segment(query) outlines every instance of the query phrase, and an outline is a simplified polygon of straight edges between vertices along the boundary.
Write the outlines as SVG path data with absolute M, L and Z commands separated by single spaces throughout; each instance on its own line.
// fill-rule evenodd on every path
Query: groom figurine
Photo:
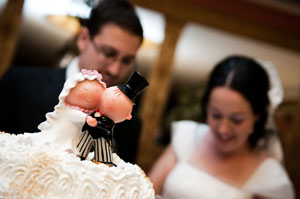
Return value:
M 84 125 L 82 129 L 82 134 L 79 142 L 77 146 L 81 160 L 85 160 L 88 155 L 90 151 L 92 146 L 94 147 L 94 156 L 92 161 L 96 163 L 104 163 L 110 166 L 117 166 L 113 163 L 112 156 L 112 144 L 113 132 L 114 124 L 121 122 L 125 120 L 130 120 L 132 116 L 131 115 L 133 105 L 135 101 L 135 97 L 141 93 L 149 84 L 138 72 L 134 72 L 130 79 L 126 84 L 110 87 L 104 90 L 99 106 L 99 110 L 95 111 L 90 115 L 94 120 L 87 120 Z

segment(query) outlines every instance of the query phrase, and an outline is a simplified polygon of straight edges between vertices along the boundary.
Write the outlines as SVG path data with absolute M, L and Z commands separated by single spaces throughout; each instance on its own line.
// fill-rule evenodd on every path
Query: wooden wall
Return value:
M 15 48 L 17 42 L 17 38 L 19 30 L 22 13 L 22 11 L 24 0 L 8 0 L 4 9 L 2 13 L 0 13 L 0 79 L 4 73 L 8 68 L 10 66 L 13 56 L 14 56 Z

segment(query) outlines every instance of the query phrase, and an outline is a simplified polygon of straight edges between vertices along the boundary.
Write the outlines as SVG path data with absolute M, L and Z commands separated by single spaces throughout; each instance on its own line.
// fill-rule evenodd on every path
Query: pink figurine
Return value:
M 54 111 L 46 114 L 47 120 L 38 126 L 41 132 L 32 137 L 34 144 L 49 144 L 53 143 L 57 144 L 57 149 L 60 150 L 76 152 L 82 128 L 87 119 L 92 124 L 97 122 L 95 119 L 88 115 L 99 107 L 103 91 L 106 89 L 106 84 L 101 81 L 102 77 L 97 71 L 81 70 L 83 71 L 73 76 L 66 81 L 62 90 L 59 96 L 59 103 L 55 106 Z
M 94 146 L 94 156 L 92 161 L 96 163 L 102 162 L 110 166 L 116 166 L 112 160 L 112 146 L 113 128 L 115 123 L 121 122 L 125 120 L 130 120 L 135 97 L 140 93 L 141 93 L 144 88 L 148 86 L 148 83 L 139 73 L 135 72 L 130 79 L 126 84 L 110 87 L 104 90 L 102 94 L 101 102 L 99 105 L 99 110 L 92 113 L 91 116 L 97 120 L 97 125 L 91 125 L 88 121 L 84 125 L 82 129 L 82 135 L 78 144 L 77 147 L 80 156 L 82 160 L 86 159 L 90 151 L 92 146 Z
M 103 113 L 104 115 L 108 117 L 114 121 L 114 123 L 118 123 L 123 121 L 126 120 L 130 120 L 132 117 L 131 113 L 134 104 L 132 100 L 127 97 L 120 89 L 119 87 L 115 86 L 106 89 L 103 93 L 102 98 L 102 102 L 100 105 L 100 109 Z

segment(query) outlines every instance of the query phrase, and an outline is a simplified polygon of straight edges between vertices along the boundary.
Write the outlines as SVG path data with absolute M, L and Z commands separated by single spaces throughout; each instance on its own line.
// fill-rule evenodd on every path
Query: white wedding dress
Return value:
M 204 171 L 189 164 L 188 160 L 197 143 L 209 130 L 209 126 L 191 121 L 182 121 L 173 123 L 172 128 L 172 147 L 174 148 L 177 158 L 177 162 L 174 168 L 168 176 L 165 182 L 162 195 L 164 199 L 243 199 L 252 198 L 252 195 L 258 195 L 274 199 L 292 199 L 295 197 L 292 185 L 286 172 L 281 164 L 276 160 L 272 158 L 269 158 L 264 161 L 242 187 L 236 187 Z

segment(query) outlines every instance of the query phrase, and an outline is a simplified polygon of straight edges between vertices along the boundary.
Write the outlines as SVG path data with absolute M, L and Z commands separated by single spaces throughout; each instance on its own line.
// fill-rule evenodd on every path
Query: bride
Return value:
M 274 81 L 274 74 L 270 77 L 271 81 L 269 82 L 268 72 L 258 62 L 250 58 L 242 56 L 231 56 L 217 64 L 210 76 L 202 101 L 203 120 L 208 124 L 199 123 L 192 121 L 180 121 L 172 123 L 172 142 L 150 170 L 149 176 L 154 185 L 155 192 L 162 195 L 164 199 L 170 198 L 233 199 L 259 198 L 286 199 L 291 199 L 295 197 L 293 187 L 287 173 L 281 163 L 282 154 L 279 141 L 274 132 L 267 129 L 267 124 L 275 108 L 280 102 L 282 98 L 282 91 Z

